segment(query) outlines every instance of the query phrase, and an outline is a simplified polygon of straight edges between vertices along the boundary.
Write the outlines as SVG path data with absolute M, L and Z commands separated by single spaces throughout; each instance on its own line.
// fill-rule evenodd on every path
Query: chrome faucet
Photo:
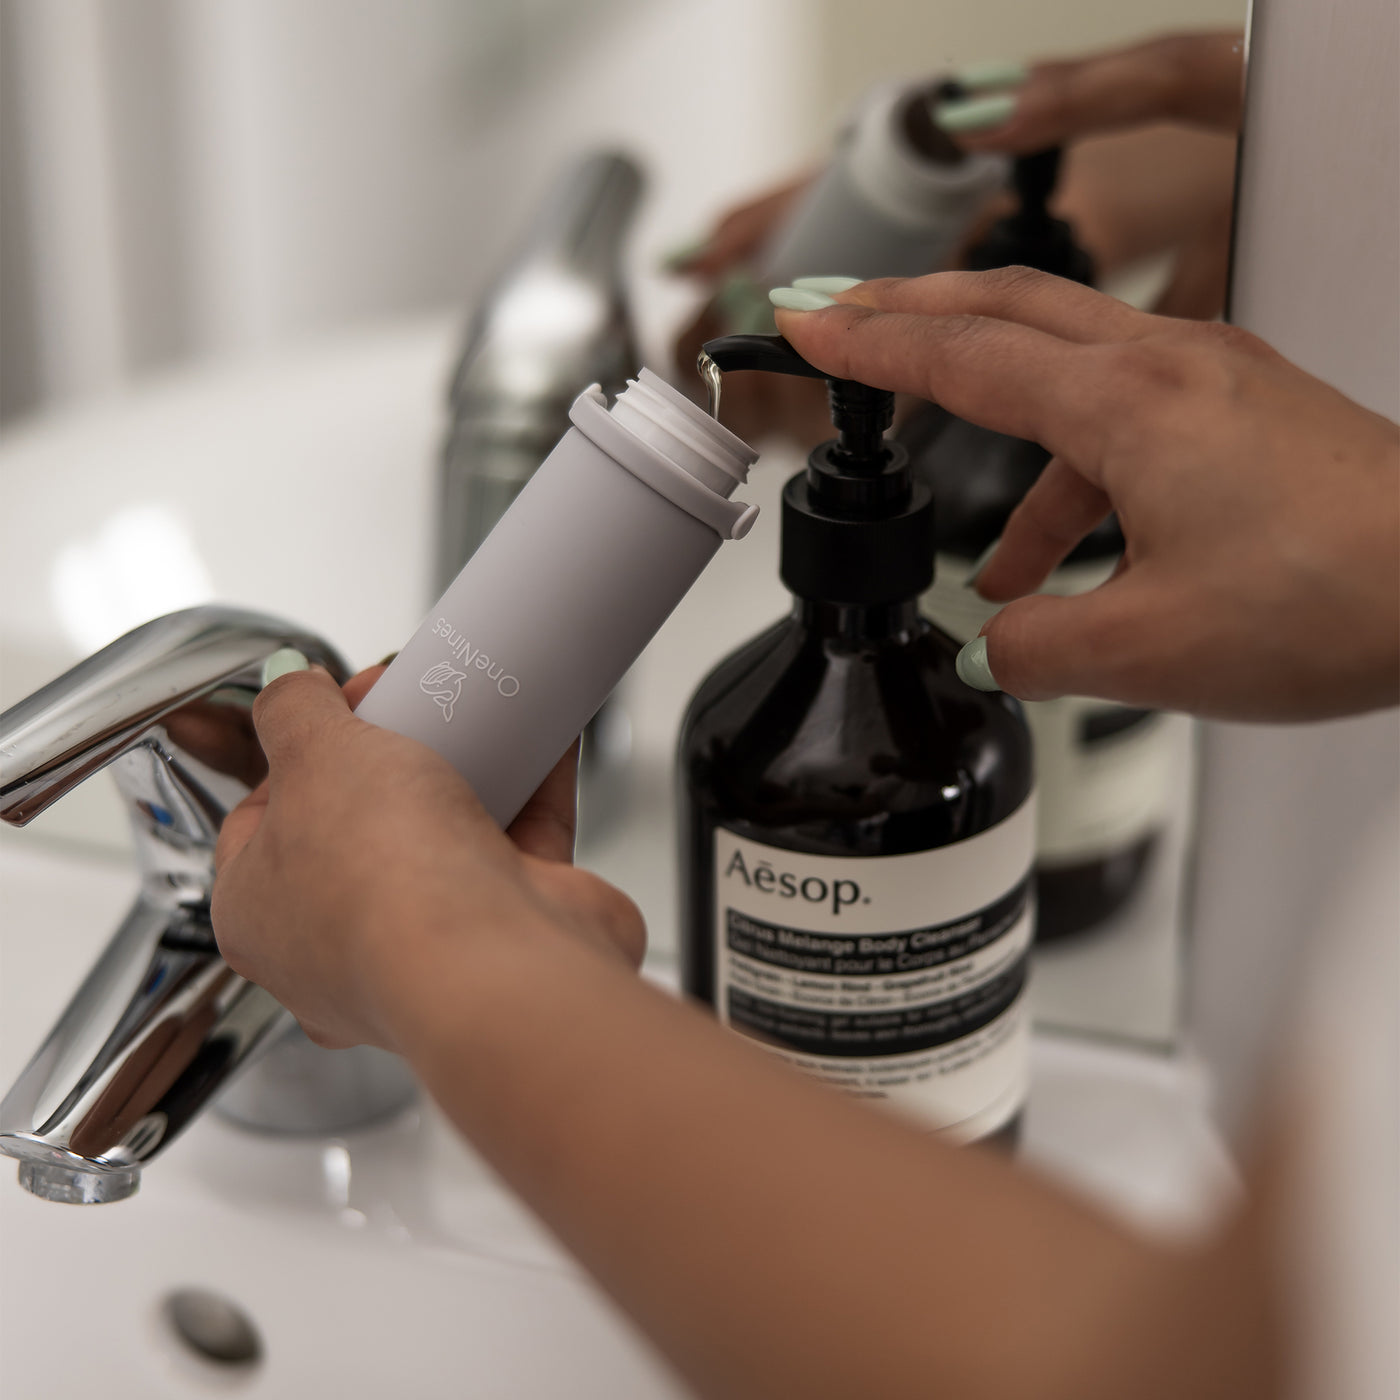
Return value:
M 224 817 L 267 773 L 249 715 L 266 657 L 283 646 L 295 647 L 343 682 L 347 665 L 322 639 L 271 617 L 219 607 L 202 607 L 161 617 L 120 638 L 0 715 L 0 819 L 21 827 L 82 781 L 109 766 L 128 807 L 142 879 L 139 897 L 36 1054 L 0 1104 L 0 1151 L 20 1159 L 19 1183 L 49 1200 L 92 1204 L 122 1199 L 137 1190 L 142 1167 L 265 1049 L 254 1072 L 263 1082 L 240 1081 L 228 1116 L 271 1131 L 337 1131 L 390 1113 L 412 1097 L 412 1082 L 402 1064 L 379 1050 L 321 1051 L 299 1034 L 290 1016 L 268 993 L 234 973 L 219 955 L 210 920 L 214 846 Z

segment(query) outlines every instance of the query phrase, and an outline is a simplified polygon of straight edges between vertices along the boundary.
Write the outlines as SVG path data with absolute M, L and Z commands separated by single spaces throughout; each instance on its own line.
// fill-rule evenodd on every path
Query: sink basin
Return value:
M 152 1165 L 137 1196 L 118 1204 L 88 1208 L 47 1203 L 19 1189 L 7 1158 L 0 1173 L 0 1348 L 8 1393 L 156 1397 L 229 1392 L 265 1397 L 435 1395 L 448 1391 L 486 1397 L 659 1397 L 680 1393 L 629 1327 L 426 1101 L 393 1121 L 343 1138 L 291 1138 L 250 1133 L 207 1115 Z M 78 859 L 27 834 L 0 839 L 0 885 L 6 898 L 0 932 L 0 1077 L 9 1084 L 132 897 L 135 880 L 120 863 Z M 187 1340 L 170 1317 L 170 1298 L 193 1288 L 236 1308 L 257 1335 L 259 1360 L 214 1361 Z
M 20 1191 L 6 1162 L 0 1176 L 0 1350 L 13 1394 L 77 1394 L 87 1387 L 131 1400 L 210 1393 L 273 1397 L 469 1394 L 482 1397 L 664 1397 L 683 1393 L 645 1344 L 425 1100 L 393 1121 L 343 1137 L 291 1138 L 247 1132 L 207 1114 L 152 1165 L 131 1200 L 98 1208 L 54 1205 Z M 1188 1063 L 1043 1037 L 1036 1039 L 1026 1152 L 1030 1161 L 1148 1228 L 1180 1232 L 1199 1228 L 1231 1193 L 1233 1171 L 1207 1116 L 1202 1078 Z M 132 896 L 134 879 L 122 863 L 77 855 L 28 833 L 0 838 L 0 886 L 6 895 L 0 933 L 0 1076 L 9 1083 Z M 256 1337 L 257 1358 L 214 1360 L 174 1320 L 171 1299 L 196 1289 L 241 1318 Z
M 426 1100 L 394 1121 L 342 1137 L 298 1138 L 253 1134 L 207 1114 L 152 1165 L 134 1199 L 93 1209 L 56 1205 L 22 1193 L 0 1159 L 0 1352 L 13 1393 L 153 1397 L 238 1393 L 266 1397 L 470 1394 L 475 1397 L 661 1397 L 682 1393 L 644 1343 L 432 1107 Z M 184 374 L 126 398 L 11 432 L 0 443 L 0 548 L 8 567 L 0 598 L 0 708 L 23 696 L 128 625 L 213 597 L 312 624 L 359 665 L 374 661 L 410 634 L 426 601 L 438 400 L 458 330 L 456 317 L 437 317 L 263 362 Z M 1146 1228 L 1178 1233 L 1199 1229 L 1233 1192 L 1233 1168 L 1210 1119 L 1206 1077 L 1189 1057 L 1037 1034 L 1025 1148 L 1027 1161 Z M 644 909 L 655 952 L 646 972 L 665 985 L 674 974 L 670 754 L 685 698 L 716 658 L 788 606 L 776 577 L 777 493 L 796 458 L 769 452 L 745 492 L 764 512 L 745 544 L 725 549 L 624 683 L 632 746 L 626 823 L 585 834 L 579 858 L 626 889 Z M 12 1081 L 125 911 L 135 887 L 121 810 L 105 777 L 81 786 L 23 833 L 0 835 L 0 1082 Z

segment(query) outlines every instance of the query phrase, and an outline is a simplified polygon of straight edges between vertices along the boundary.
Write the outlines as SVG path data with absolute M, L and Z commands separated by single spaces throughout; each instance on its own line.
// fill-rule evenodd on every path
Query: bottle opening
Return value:
M 726 498 L 747 479 L 748 470 L 758 455 L 750 446 L 655 373 L 643 367 L 636 379 L 630 381 L 611 407 L 610 415 L 621 425 L 697 480 Z

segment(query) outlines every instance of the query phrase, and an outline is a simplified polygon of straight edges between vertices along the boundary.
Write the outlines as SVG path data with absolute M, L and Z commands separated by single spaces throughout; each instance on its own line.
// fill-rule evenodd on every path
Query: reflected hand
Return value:
M 812 172 L 806 172 L 732 207 L 721 215 L 714 227 L 696 247 L 669 259 L 669 270 L 680 275 L 693 276 L 713 282 L 755 258 L 813 179 Z
M 505 834 L 450 765 L 425 745 L 357 719 L 351 710 L 383 671 L 375 667 L 355 677 L 342 691 L 319 669 L 285 675 L 264 689 L 253 707 L 253 721 L 269 763 L 269 778 L 226 818 L 218 843 L 212 919 L 222 952 L 235 971 L 264 987 L 290 1009 L 316 1043 L 329 1046 L 369 1043 L 396 1048 L 388 1013 L 393 988 L 430 973 L 445 944 L 488 958 L 498 940 L 571 935 L 605 955 L 640 962 L 646 936 L 639 912 L 623 893 L 572 865 L 577 745 L 564 757 Z
M 971 422 L 1042 443 L 1055 457 L 1007 522 L 1000 546 L 978 576 L 978 591 L 991 600 L 1016 599 L 983 628 L 992 675 L 1010 693 L 1029 700 L 1073 693 L 1233 719 L 1297 720 L 1346 714 L 1396 703 L 1400 690 L 1400 435 L 1395 425 L 1357 405 L 1237 328 L 1153 317 L 1089 289 L 1024 269 L 867 282 L 842 294 L 831 309 L 778 313 L 779 327 L 800 353 L 826 372 L 933 399 Z M 1082 538 L 1113 510 L 1127 539 L 1124 560 L 1109 583 L 1074 598 L 1029 596 Z
M 737 331 L 771 331 L 771 314 L 765 291 L 745 273 L 814 178 L 806 173 L 725 212 L 698 248 L 670 261 L 670 271 L 700 278 L 720 287 L 678 335 L 674 350 L 679 380 L 686 387 L 695 384 L 693 368 L 704 341 Z M 807 447 L 828 436 L 829 422 L 824 386 L 817 382 L 765 374 L 738 373 L 725 375 L 721 419 L 725 426 L 746 440 L 758 440 L 778 432 Z
M 1038 63 L 1015 91 L 1012 113 L 1001 124 L 975 131 L 959 131 L 957 139 L 966 149 L 1018 155 L 1062 144 L 1070 145 L 1055 211 L 1072 223 L 1102 275 L 1171 249 L 1176 256 L 1171 281 L 1153 309 L 1162 314 L 1209 320 L 1220 314 L 1224 304 L 1232 217 L 1235 147 L 1243 96 L 1243 36 L 1236 32 L 1181 33 L 1076 60 Z
M 1233 133 L 1238 132 L 1243 96 L 1243 35 L 1234 31 L 1172 34 L 1148 42 L 1079 59 L 1037 63 L 1016 91 L 1013 113 L 1000 125 L 984 130 L 958 132 L 959 144 L 968 149 L 1024 154 L 1098 134 L 1167 121 Z

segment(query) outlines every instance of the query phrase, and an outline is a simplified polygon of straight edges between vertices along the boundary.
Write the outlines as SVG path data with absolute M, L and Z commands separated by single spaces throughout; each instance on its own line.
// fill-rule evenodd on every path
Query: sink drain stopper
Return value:
M 261 1359 L 263 1348 L 261 1338 L 249 1315 L 230 1300 L 210 1290 L 188 1288 L 173 1291 L 163 1302 L 163 1312 L 174 1333 L 194 1353 L 204 1360 L 223 1366 L 249 1367 Z

